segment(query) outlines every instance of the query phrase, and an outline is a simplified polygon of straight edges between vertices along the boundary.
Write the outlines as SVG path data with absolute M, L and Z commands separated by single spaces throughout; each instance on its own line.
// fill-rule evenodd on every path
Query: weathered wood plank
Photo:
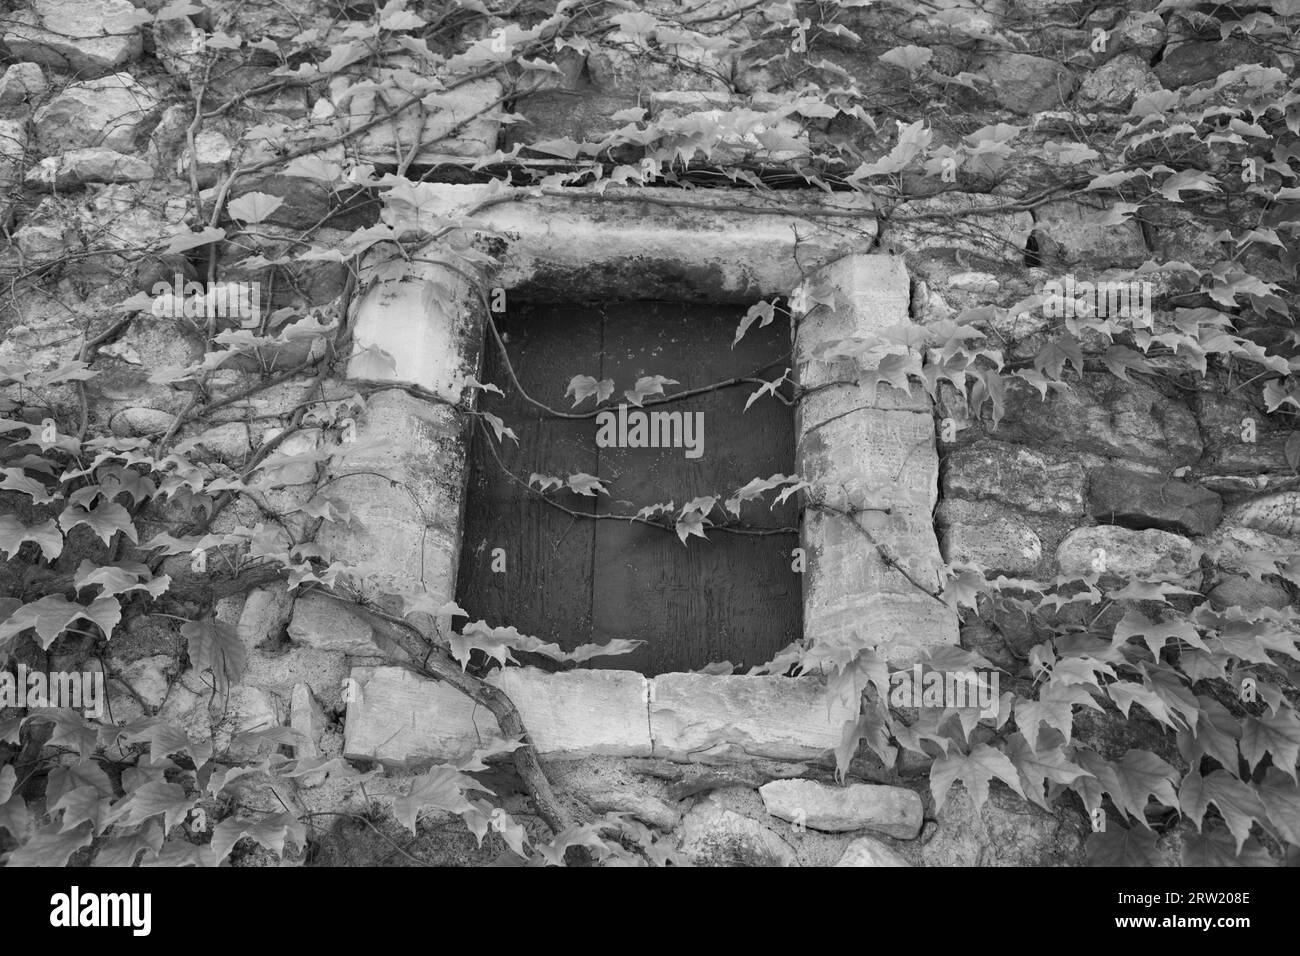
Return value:
M 479 407 L 502 418 L 519 439 L 499 442 L 478 427 L 473 436 L 462 556 L 456 598 L 473 620 L 483 619 L 495 626 L 515 626 L 522 632 L 568 648 L 591 640 L 593 548 L 597 521 L 569 516 L 526 491 L 498 463 L 525 482 L 533 472 L 562 476 L 579 472 L 597 474 L 599 467 L 592 421 L 553 418 L 525 402 L 513 386 L 495 343 L 488 343 L 481 381 L 498 385 L 506 395 L 484 394 Z M 602 321 L 598 312 L 582 311 L 562 316 L 522 306 L 495 320 L 507 340 L 511 363 L 525 390 L 534 398 L 554 408 L 569 408 L 564 392 L 572 374 L 597 374 Z M 562 505 L 587 516 L 595 512 L 595 498 L 563 493 Z
M 593 583 L 593 632 L 596 640 L 639 639 L 647 642 L 633 654 L 592 662 L 649 674 L 695 670 L 713 662 L 728 661 L 745 668 L 769 661 L 778 651 L 802 635 L 800 576 L 791 570 L 791 551 L 798 545 L 797 535 L 738 535 L 708 530 L 708 541 L 690 538 L 685 546 L 672 533 L 622 522 L 600 521 L 597 528 Z M 598 500 L 599 513 L 630 514 L 648 504 L 672 501 L 679 507 L 698 496 L 720 496 L 710 520 L 723 520 L 722 501 L 753 478 L 794 471 L 793 411 L 769 396 L 744 409 L 754 385 L 715 391 L 666 407 L 698 418 L 701 456 L 689 459 L 682 448 L 601 448 L 599 473 L 612 493 Z M 789 359 L 770 365 L 789 350 L 789 328 L 783 318 L 764 328 L 754 328 L 732 349 L 735 329 L 743 314 L 741 308 L 657 303 L 623 303 L 606 305 L 602 376 L 614 379 L 620 394 L 644 375 L 666 374 L 682 383 L 666 392 L 752 374 L 768 365 L 764 377 L 779 378 Z M 773 495 L 741 506 L 747 525 L 763 528 L 798 527 L 797 501 L 769 510 Z

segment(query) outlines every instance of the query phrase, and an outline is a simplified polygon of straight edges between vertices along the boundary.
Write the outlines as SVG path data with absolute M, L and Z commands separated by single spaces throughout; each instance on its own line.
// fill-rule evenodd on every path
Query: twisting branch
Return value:
M 599 408 L 584 412 L 567 412 L 555 409 L 529 395 L 520 382 L 511 363 L 504 341 L 496 325 L 486 301 L 486 292 L 480 288 L 479 292 L 484 301 L 487 323 L 513 388 L 526 403 L 553 417 L 571 420 L 585 420 L 594 418 L 607 408 Z M 642 408 L 668 404 L 691 397 L 745 384 L 770 385 L 768 381 L 750 376 L 743 376 L 728 379 L 708 385 L 692 388 L 657 398 L 648 398 L 642 404 Z M 781 362 L 790 356 L 787 354 L 755 370 L 755 375 Z M 773 392 L 774 397 L 787 406 L 793 405 L 794 401 Z
M 555 833 L 559 833 L 575 825 L 571 814 L 557 798 L 541 766 L 535 748 L 531 743 L 521 714 L 505 692 L 463 669 L 444 646 L 432 641 L 409 622 L 380 610 L 326 590 L 317 591 L 344 605 L 350 612 L 360 616 L 373 628 L 381 648 L 400 651 L 408 659 L 404 666 L 424 676 L 444 682 L 492 712 L 504 736 L 521 738 L 525 744 L 513 752 L 515 767 L 539 815 Z
M 488 449 L 497 464 L 510 480 L 549 505 L 572 517 L 593 520 L 611 520 L 644 525 L 672 533 L 677 533 L 672 525 L 637 515 L 601 514 L 583 512 L 568 508 L 526 482 L 505 465 L 496 448 L 491 434 L 480 419 L 479 423 L 484 432 Z M 710 530 L 742 535 L 763 536 L 798 533 L 798 529 L 793 527 L 770 528 L 752 528 L 712 523 Z
M 857 519 L 856 515 L 872 509 L 861 508 L 849 510 L 840 509 L 822 502 L 810 502 L 808 506 L 810 509 L 845 518 L 873 546 L 883 562 L 889 567 L 895 570 L 917 589 L 942 604 L 948 606 L 939 591 L 933 590 L 916 579 Z

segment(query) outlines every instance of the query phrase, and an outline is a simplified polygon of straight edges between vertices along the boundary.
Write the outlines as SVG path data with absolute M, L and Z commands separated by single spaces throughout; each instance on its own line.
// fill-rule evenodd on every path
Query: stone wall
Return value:
M 520 144 L 599 143 L 626 125 L 628 109 L 684 134 L 711 111 L 749 109 L 767 116 L 761 142 L 750 129 L 722 138 L 714 160 L 748 161 L 772 183 L 813 155 L 875 161 L 894 148 L 904 117 L 961 115 L 961 122 L 933 123 L 934 143 L 957 147 L 974 128 L 1022 126 L 1020 144 L 1113 137 L 1135 97 L 1214 81 L 1222 71 L 1267 57 L 1240 36 L 1213 43 L 1190 12 L 1135 5 L 943 1 L 927 16 L 892 3 L 843 9 L 844 34 L 822 36 L 815 56 L 876 109 L 857 116 L 773 108 L 798 76 L 757 16 L 724 17 L 728 34 L 769 55 L 726 56 L 637 34 L 630 19 L 588 50 L 566 45 L 523 94 L 490 77 L 424 98 L 425 107 L 329 147 L 368 107 L 309 84 L 278 83 L 274 55 L 244 47 L 205 78 L 189 40 L 195 28 L 286 44 L 322 13 L 316 0 L 211 1 L 189 18 L 154 20 L 151 0 L 34 0 L 0 16 L 0 214 L 4 229 L 0 362 L 46 369 L 85 359 L 98 374 L 81 386 L 4 390 L 0 412 L 32 423 L 87 414 L 86 433 L 169 441 L 215 475 L 234 479 L 287 428 L 293 437 L 274 448 L 286 488 L 238 493 L 210 530 L 262 525 L 281 546 L 309 526 L 321 481 L 354 521 L 326 523 L 313 538 L 323 555 L 366 568 L 371 599 L 422 591 L 426 613 L 454 599 L 468 432 L 456 406 L 470 407 L 484 340 L 484 291 L 745 300 L 787 293 L 810 275 L 846 296 L 823 327 L 803 326 L 793 342 L 800 383 L 811 387 L 842 371 L 811 359 L 817 341 L 909 322 L 929 327 L 975 308 L 1015 306 L 1063 275 L 1128 277 L 1143 262 L 1217 264 L 1232 256 L 1202 214 L 1164 205 L 1146 218 L 1103 223 L 1114 197 L 1030 201 L 1057 173 L 996 148 L 949 182 L 907 171 L 896 193 L 837 191 L 694 190 L 668 213 L 612 187 L 579 203 L 554 184 L 506 199 L 472 167 Z M 1249 566 L 1252 548 L 1291 550 L 1299 501 L 1284 423 L 1230 365 L 1196 377 L 1196 355 L 1169 355 L 1161 375 L 1121 381 L 1098 360 L 1109 343 L 1096 340 L 1068 391 L 1012 380 L 1001 415 L 972 416 L 949 382 L 937 398 L 886 386 L 864 410 L 827 391 L 800 409 L 800 469 L 835 487 L 881 489 L 894 518 L 871 526 L 903 556 L 1040 581 L 1074 573 L 1163 574 L 1191 580 L 1217 607 L 1289 606 L 1292 587 Z M 722 677 L 507 669 L 494 678 L 516 698 L 562 798 L 582 819 L 614 810 L 646 823 L 691 861 L 730 864 L 912 865 L 1078 863 L 1087 829 L 1079 809 L 1037 810 L 1001 791 L 981 812 L 958 790 L 937 814 L 919 761 L 884 768 L 863 750 L 841 787 L 830 755 L 853 708 L 816 677 Z M 175 620 L 132 617 L 106 648 L 115 721 L 153 712 L 224 740 L 242 731 L 287 725 L 305 734 L 299 753 L 347 756 L 366 777 L 305 779 L 297 797 L 305 809 L 357 808 L 394 799 L 410 765 L 462 755 L 495 724 L 454 691 L 393 667 L 366 624 L 326 596 L 265 584 L 205 590 L 218 620 L 236 626 L 249 651 L 243 682 L 219 703 L 187 660 Z M 336 190 L 303 161 L 277 167 L 277 156 L 316 140 L 320 163 L 371 163 L 428 180 L 410 188 L 410 217 L 473 218 L 480 248 L 498 259 L 486 286 L 428 261 L 401 270 L 367 255 L 355 279 L 338 256 L 293 261 L 264 286 L 263 314 L 345 328 L 342 340 L 281 333 L 275 344 L 220 362 L 201 388 L 168 374 L 204 359 L 204 329 L 148 313 L 140 297 L 171 277 L 265 280 L 251 256 L 284 257 L 302 237 L 338 249 L 381 221 L 372 190 Z M 812 560 L 805 591 L 806 634 L 827 640 L 849 625 L 871 630 L 887 655 L 958 639 L 957 612 L 913 590 L 870 548 L 809 515 L 802 532 Z M 960 645 L 1010 668 L 1041 638 L 1022 620 L 963 616 Z M 284 201 L 256 229 L 223 216 L 224 243 L 177 249 L 177 230 L 206 227 L 196 207 L 261 192 Z M 907 42 L 934 46 L 933 68 L 954 80 L 942 102 L 909 100 L 909 77 L 878 55 Z M 980 325 L 1011 362 L 1035 356 L 1046 341 L 1038 305 Z M 428 41 L 439 63 L 489 36 L 504 20 L 464 17 Z M 1198 298 L 1194 274 L 1155 268 L 1157 323 Z M 919 434 L 924 451 L 906 462 L 913 484 L 880 480 L 894 465 L 889 434 Z M 177 583 L 205 591 L 184 550 L 164 564 Z M 657 0 L 644 8 L 667 17 L 731 11 Z M 478 857 L 428 836 L 422 848 L 435 858 L 481 863 Z M 1258 273 L 1283 283 L 1291 272 L 1251 250 Z M 160 532 L 177 516 L 153 507 L 140 520 Z M 609 156 L 635 165 L 641 159 L 621 141 Z M 537 830 L 524 800 L 505 804 Z M 522 154 L 552 163 L 564 146 Z M 859 373 L 879 367 L 880 352 L 861 357 Z M 436 68 L 395 59 L 380 70 Z M 0 510 L 20 508 L 18 497 L 0 491 Z

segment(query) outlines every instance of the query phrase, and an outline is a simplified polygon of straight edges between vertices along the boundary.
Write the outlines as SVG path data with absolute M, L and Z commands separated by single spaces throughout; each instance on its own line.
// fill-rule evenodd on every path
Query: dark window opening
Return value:
M 658 406 L 649 398 L 644 410 L 702 415 L 703 443 L 697 458 L 684 447 L 597 447 L 597 418 L 559 419 L 528 405 L 514 390 L 495 342 L 488 336 L 483 381 L 500 386 L 506 397 L 484 392 L 479 405 L 515 430 L 520 442 L 492 440 L 500 465 L 481 427 L 474 436 L 457 600 L 476 619 L 515 628 L 566 648 L 623 637 L 647 642 L 631 654 L 593 659 L 589 666 L 629 669 L 652 675 L 729 661 L 740 671 L 764 662 L 802 634 L 801 575 L 791 568 L 797 533 L 739 534 L 706 527 L 707 542 L 691 537 L 685 547 L 673 531 L 591 516 L 630 515 L 651 504 L 673 501 L 676 511 L 697 496 L 718 495 L 711 521 L 727 522 L 722 502 L 753 478 L 795 472 L 794 408 L 767 396 L 744 408 L 758 384 L 740 384 Z M 780 316 L 766 328 L 752 327 L 733 350 L 732 341 L 745 307 L 658 302 L 628 302 L 582 305 L 513 303 L 508 314 L 495 317 L 516 375 L 527 394 L 556 410 L 593 411 L 592 398 L 572 409 L 565 392 L 574 374 L 615 381 L 614 395 L 600 406 L 616 411 L 639 378 L 659 374 L 681 382 L 664 386 L 667 394 L 739 377 L 775 379 L 791 364 L 788 322 Z M 533 473 L 564 478 L 578 472 L 598 477 L 610 492 L 591 498 L 565 490 L 550 492 L 552 500 L 584 516 L 575 518 L 539 499 L 506 474 L 501 465 L 526 482 Z M 772 508 L 775 494 L 742 505 L 740 522 L 750 529 L 796 528 L 798 495 Z

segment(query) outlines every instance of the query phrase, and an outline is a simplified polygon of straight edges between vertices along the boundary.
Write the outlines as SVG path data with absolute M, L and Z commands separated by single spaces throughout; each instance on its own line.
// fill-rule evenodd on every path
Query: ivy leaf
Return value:
M 1284 450 L 1285 458 L 1289 466 L 1295 472 L 1300 471 L 1300 431 L 1294 431 L 1289 434 L 1284 446 Z
M 211 759 L 213 751 L 211 739 L 192 739 L 186 731 L 159 718 L 146 718 L 120 728 L 120 736 L 126 744 L 147 743 L 150 748 L 150 755 L 156 761 L 176 754 L 185 753 L 189 755 L 196 767 L 201 767 Z M 102 741 L 108 746 L 114 741 Z
M 215 866 L 214 854 L 210 846 L 193 844 L 184 839 L 172 839 L 163 843 L 161 848 L 152 858 L 147 856 L 141 862 L 141 867 L 175 868 L 188 866 L 203 867 Z
M 61 499 L 61 495 L 47 491 L 44 485 L 26 475 L 21 468 L 7 467 L 0 470 L 0 491 L 7 490 L 20 492 L 29 496 L 37 504 L 45 504 Z
M 103 796 L 111 798 L 114 794 L 113 786 L 104 770 L 92 760 L 82 760 L 73 764 L 54 768 L 47 779 L 45 795 L 47 802 L 55 802 L 68 792 L 83 786 L 91 786 L 98 790 Z M 78 750 L 88 755 L 93 751 L 94 741 Z
M 397 820 L 414 834 L 419 814 L 426 809 L 434 809 L 456 814 L 462 814 L 474 808 L 465 795 L 466 790 L 476 790 L 491 793 L 489 789 L 451 765 L 436 765 L 423 774 L 415 778 L 407 794 L 396 799 L 393 805 L 393 813 Z
M 1208 173 L 1195 169 L 1187 169 L 1173 174 L 1164 181 L 1159 188 L 1159 192 L 1171 202 L 1182 203 L 1181 191 L 1194 191 L 1215 192 L 1220 190 L 1214 177 Z
M 1205 811 L 1212 802 L 1216 806 L 1237 842 L 1236 852 L 1240 852 L 1254 822 L 1267 822 L 1267 812 L 1264 804 L 1254 789 L 1223 770 L 1217 770 L 1203 777 L 1195 767 L 1184 777 L 1179 789 L 1180 808 L 1201 831 Z
M 744 411 L 747 411 L 764 393 L 773 397 L 777 397 L 777 388 L 785 382 L 790 373 L 791 369 L 786 369 L 781 377 L 775 380 L 768 381 L 763 384 L 754 392 L 749 396 L 744 407 Z
M 231 218 L 246 223 L 259 223 L 264 221 L 278 209 L 285 201 L 279 197 L 260 192 L 249 192 L 230 202 L 227 208 Z
M 1264 385 L 1263 394 L 1267 413 L 1271 414 L 1284 404 L 1288 402 L 1300 409 L 1300 390 L 1288 390 L 1280 380 L 1271 380 Z M 5 487 L 1 483 L 0 488 Z
M 1064 658 L 1053 666 L 1051 676 L 1051 685 L 1087 685 L 1101 690 L 1096 674 L 1100 673 L 1112 679 L 1116 676 L 1112 667 L 1108 663 L 1086 655 Z
M 509 437 L 519 444 L 518 438 L 514 431 L 510 428 L 505 426 L 503 420 L 499 417 L 489 412 L 483 411 L 481 413 L 488 422 L 492 429 L 499 443 L 502 442 L 504 437 Z
M 52 518 L 42 524 L 29 526 L 23 525 L 13 514 L 0 515 L 0 553 L 4 553 L 7 557 L 16 557 L 23 542 L 31 541 L 38 545 L 45 560 L 51 561 L 58 557 L 63 548 L 63 537 Z
M 217 227 L 209 227 L 199 231 L 184 230 L 173 235 L 167 247 L 163 250 L 165 254 L 176 254 L 223 240 L 226 234 L 224 229 Z
M 1105 211 L 1084 217 L 1084 222 L 1090 225 L 1105 228 L 1120 225 L 1126 222 L 1141 208 L 1140 204 L 1124 202 L 1117 202 Z
M 849 178 L 852 183 L 873 176 L 896 173 L 904 169 L 930 142 L 933 133 L 925 127 L 925 120 L 919 120 L 906 126 L 899 122 L 899 140 L 888 155 L 873 163 L 862 163 Z
M 211 846 L 216 855 L 216 865 L 221 864 L 240 840 L 247 837 L 269 850 L 278 857 L 282 857 L 287 840 L 300 848 L 306 845 L 306 827 L 291 813 L 283 812 L 266 817 L 255 819 L 230 817 L 222 821 L 213 831 Z
M 576 494 L 585 496 L 594 497 L 599 493 L 610 494 L 598 478 L 585 473 L 577 473 L 569 476 L 566 482 L 569 489 Z
M 609 855 L 609 849 L 599 835 L 600 823 L 594 823 L 581 826 L 572 826 L 560 832 L 549 844 L 537 846 L 537 850 L 547 865 L 563 867 L 566 851 L 573 847 L 586 847 L 599 859 Z
M 227 691 L 231 682 L 237 681 L 245 666 L 249 650 L 234 627 L 211 618 L 198 621 L 190 621 L 181 627 L 180 634 L 188 641 L 188 653 L 192 666 L 200 673 L 211 670 L 219 690 L 223 693 Z
M 97 585 L 101 588 L 99 597 L 109 597 L 139 589 L 147 591 L 151 596 L 156 598 L 166 591 L 170 584 L 170 577 L 165 574 L 153 579 L 149 566 L 138 562 L 119 562 L 103 565 L 96 565 L 87 560 L 83 560 L 74 577 L 74 587 L 78 590 Z
M 1255 839 L 1249 838 L 1240 845 L 1234 837 L 1222 828 L 1214 827 L 1203 833 L 1183 833 L 1181 843 L 1181 866 L 1188 867 L 1269 867 L 1274 865 L 1266 850 Z
M 663 394 L 663 386 L 669 384 L 681 384 L 677 381 L 660 375 L 639 377 L 632 390 L 625 390 L 623 394 L 631 404 L 641 408 L 644 399 L 650 395 Z
M 559 658 L 548 650 L 554 645 L 545 645 L 537 650 L 541 653 L 547 654 L 557 659 L 581 663 L 598 657 L 609 656 L 615 656 L 630 653 L 646 642 L 642 640 L 617 638 L 610 640 L 604 644 L 588 643 L 580 645 L 570 652 L 561 652 Z
M 1266 772 L 1264 779 L 1258 786 L 1258 794 L 1266 809 L 1269 820 L 1273 827 L 1284 840 L 1295 846 L 1300 846 L 1300 787 L 1294 779 L 1288 779 L 1284 773 L 1275 767 L 1270 767 Z
M 94 786 L 81 786 L 66 793 L 52 806 L 51 813 L 63 812 L 61 823 L 64 830 L 69 830 L 87 821 L 91 823 L 94 831 L 98 833 L 101 829 L 101 818 L 110 801 Z
M 1252 771 L 1263 759 L 1266 754 L 1271 754 L 1274 766 L 1289 775 L 1294 781 L 1297 777 L 1297 759 L 1300 754 L 1300 723 L 1291 707 L 1285 707 L 1272 716 L 1260 717 L 1248 716 L 1243 723 L 1240 746 L 1242 754 Z
M 773 320 L 775 313 L 774 305 L 770 302 L 760 301 L 749 308 L 737 328 L 732 345 L 733 350 L 755 321 L 759 321 L 759 328 L 769 325 Z
M 1076 371 L 1083 374 L 1083 358 L 1081 344 L 1075 336 L 1066 334 L 1044 345 L 1034 357 L 1034 367 L 1049 379 L 1056 380 L 1061 379 L 1064 366 L 1067 361 L 1073 365 Z
M 104 500 L 100 500 L 93 509 L 88 511 L 78 506 L 72 506 L 65 509 L 59 517 L 59 525 L 66 533 L 82 524 L 88 525 L 92 530 L 106 545 L 110 544 L 113 535 L 120 531 L 131 541 L 138 544 L 137 533 L 129 513 L 122 505 Z
M 851 760 L 857 752 L 860 742 L 865 740 L 868 746 L 887 768 L 893 765 L 894 755 L 890 753 L 888 723 L 879 704 L 870 707 L 855 720 L 845 720 L 840 745 L 835 749 L 837 778 L 843 780 L 848 771 Z
M 1168 595 L 1183 594 L 1197 594 L 1198 592 L 1168 581 L 1160 580 L 1147 580 L 1139 578 L 1130 578 L 1125 582 L 1123 587 L 1107 589 L 1106 597 L 1112 601 L 1132 601 L 1151 600 L 1165 602 Z
M 10 855 L 7 865 L 11 867 L 65 867 L 70 857 L 79 850 L 89 846 L 93 838 L 92 827 L 86 822 L 69 831 L 63 831 L 59 823 L 53 823 L 40 830 Z
M 1111 345 L 1103 355 L 1101 359 L 1110 372 L 1123 381 L 1132 382 L 1128 377 L 1128 372 L 1151 372 L 1150 362 L 1140 353 L 1122 345 Z
M 1171 714 L 1180 718 L 1185 726 L 1190 727 L 1198 720 L 1200 709 L 1198 702 L 1180 673 L 1168 666 L 1146 662 L 1140 662 L 1139 667 L 1144 676 L 1144 686 L 1158 697 Z
M 1087 861 L 1089 866 L 1109 867 L 1158 867 L 1166 865 L 1159 852 L 1157 835 L 1152 831 L 1142 827 L 1131 829 L 1117 823 L 1104 830 L 1090 835 L 1086 844 Z
M 1233 773 L 1237 771 L 1239 759 L 1238 744 L 1242 732 L 1240 723 L 1218 701 L 1206 696 L 1197 696 L 1198 707 L 1195 724 L 1191 730 L 1179 730 L 1177 737 L 1178 749 L 1190 767 L 1198 766 L 1203 755 L 1212 757 L 1224 768 Z
M 465 387 L 475 390 L 480 390 L 493 393 L 504 396 L 504 392 L 497 385 L 490 383 L 480 383 L 474 375 L 467 375 L 465 379 Z
M 952 784 L 960 780 L 971 795 L 977 811 L 987 801 L 989 782 L 995 778 L 1002 781 L 1022 798 L 1027 798 L 1021 787 L 1019 774 L 1014 764 L 1005 754 L 984 743 L 976 743 L 967 755 L 954 750 L 936 758 L 932 766 L 930 778 L 936 813 L 940 810 Z
M 26 834 L 31 820 L 31 815 L 25 801 L 21 795 L 13 795 L 0 803 L 0 831 L 7 830 L 13 838 L 20 839 Z
M 164 817 L 164 832 L 168 832 L 183 819 L 198 802 L 198 794 L 187 796 L 183 785 L 159 780 L 143 784 L 113 805 L 103 817 L 105 826 L 120 822 L 126 825 L 139 825 L 160 814 Z
M 564 487 L 565 483 L 563 479 L 534 472 L 530 474 L 527 484 L 531 488 L 535 483 L 543 494 L 553 488 L 559 488 Z
M 593 376 L 581 375 L 576 375 L 570 380 L 564 396 L 574 395 L 573 408 L 589 397 L 594 397 L 597 405 L 608 399 L 613 393 L 615 384 L 612 379 L 596 380 Z
M 163 843 L 164 836 L 160 825 L 155 821 L 151 821 L 144 826 L 138 828 L 131 834 L 118 837 L 102 846 L 96 853 L 91 865 L 95 867 L 130 867 L 134 865 L 138 855 L 143 850 L 147 855 L 146 859 L 157 855 Z
M 964 568 L 959 570 L 951 569 L 947 571 L 948 576 L 943 585 L 941 595 L 947 604 L 956 609 L 963 607 L 977 608 L 978 597 L 988 589 L 988 582 L 979 570 L 972 568 Z
M 1015 697 L 1015 723 L 1032 751 L 1038 749 L 1039 724 L 1043 723 L 1060 731 L 1066 743 L 1070 743 L 1070 736 L 1074 729 L 1074 704 L 1081 704 L 1095 710 L 1101 710 L 1101 706 L 1084 687 L 1077 684 L 1049 684 L 1040 691 L 1038 700 L 1029 700 L 1025 697 Z
M 1150 751 L 1129 750 L 1120 761 L 1107 761 L 1089 748 L 1076 748 L 1074 759 L 1089 775 L 1072 782 L 1069 786 L 1082 796 L 1086 807 L 1090 810 L 1100 807 L 1102 793 L 1108 795 L 1119 811 L 1139 821 L 1145 821 L 1145 808 L 1151 797 L 1167 807 L 1178 807 L 1178 800 L 1173 786 L 1178 782 L 1178 771 Z
M 687 511 L 678 517 L 675 524 L 675 530 L 681 542 L 685 545 L 689 536 L 697 536 L 703 539 L 707 540 L 704 530 L 705 515 L 697 511 Z
M 1184 620 L 1173 620 L 1166 622 L 1157 622 L 1150 619 L 1136 609 L 1131 609 L 1117 625 L 1113 633 L 1112 646 L 1119 647 L 1133 637 L 1141 636 L 1155 659 L 1159 661 L 1160 651 L 1170 639 L 1180 640 L 1202 651 L 1208 651 L 1208 647 L 1200 637 L 1195 626 L 1191 622 Z
M 902 68 L 910 74 L 914 74 L 931 61 L 933 53 L 930 49 L 913 45 L 895 47 L 880 55 L 879 61 Z
M 30 815 L 22 795 L 13 792 L 17 782 L 16 771 L 10 763 L 0 768 L 0 830 L 8 830 L 12 837 L 19 840 L 25 835 L 30 821 Z
M 1050 731 L 1050 736 L 1041 750 L 1030 746 L 1023 734 L 1014 732 L 1007 739 L 1007 755 L 1018 771 L 1025 792 L 1029 799 L 1044 809 L 1050 809 L 1045 795 L 1045 783 L 1049 781 L 1061 784 L 1068 784 L 1085 774 L 1084 770 L 1068 760 L 1061 746 L 1065 741 L 1060 732 Z
M 1159 722 L 1177 730 L 1182 729 L 1182 725 L 1172 717 L 1164 703 L 1154 692 L 1140 684 L 1128 681 L 1118 681 L 1107 685 L 1106 690 L 1111 699 L 1116 705 L 1126 720 L 1130 720 L 1130 709 L 1133 703 L 1138 703 L 1143 707 Z
M 35 629 L 42 649 L 47 649 L 60 634 L 74 621 L 83 617 L 89 619 L 103 630 L 106 638 L 111 637 L 114 628 L 121 618 L 120 605 L 116 599 L 109 597 L 100 597 L 87 606 L 70 602 L 60 594 L 46 596 L 17 609 L 0 623 L 0 643 L 29 628 Z

